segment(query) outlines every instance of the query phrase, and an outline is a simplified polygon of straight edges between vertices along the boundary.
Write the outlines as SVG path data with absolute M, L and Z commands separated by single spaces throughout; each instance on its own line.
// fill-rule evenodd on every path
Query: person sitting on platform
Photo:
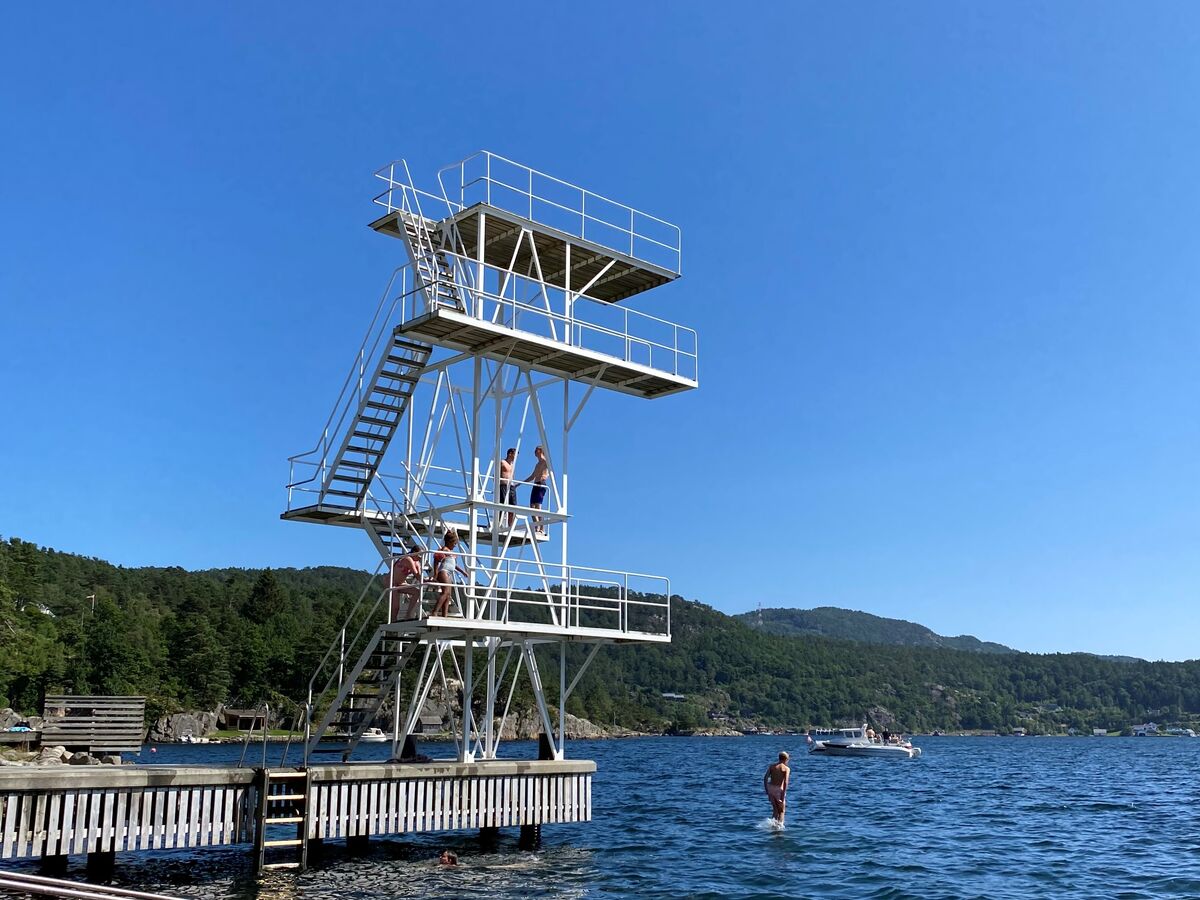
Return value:
M 419 545 L 413 544 L 408 553 L 393 559 L 391 571 L 391 622 L 402 621 L 399 617 L 399 603 L 402 596 L 407 597 L 409 602 L 403 620 L 413 620 L 420 608 L 421 590 L 420 584 L 422 571 L 421 558 L 423 551 Z
M 516 454 L 516 448 L 509 448 L 506 452 L 505 458 L 499 462 L 498 495 L 497 502 L 508 505 L 516 505 L 517 501 L 516 487 L 513 483 L 514 466 Z M 514 519 L 514 514 L 510 511 L 505 514 L 507 527 L 511 529 Z
M 541 446 L 536 446 L 534 452 L 538 460 L 533 471 L 524 481 L 531 484 L 530 506 L 536 510 L 540 510 L 545 499 L 547 490 L 546 483 L 550 474 L 549 466 L 545 452 Z M 546 534 L 546 529 L 542 526 L 543 518 L 536 515 L 532 518 L 536 534 Z
M 457 563 L 457 557 L 455 550 L 459 540 L 457 532 L 449 529 L 445 535 L 443 547 L 434 553 L 434 580 L 443 585 L 431 613 L 432 616 L 438 617 L 447 616 L 456 572 L 466 578 L 468 574 Z

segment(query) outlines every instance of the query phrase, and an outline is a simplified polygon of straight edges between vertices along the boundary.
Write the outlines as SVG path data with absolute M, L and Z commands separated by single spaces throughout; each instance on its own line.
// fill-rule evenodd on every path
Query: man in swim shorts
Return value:
M 789 755 L 786 751 L 781 751 L 778 758 L 778 762 L 769 766 L 764 776 L 764 788 L 772 806 L 772 816 L 775 822 L 782 826 L 786 809 L 786 793 L 790 776 L 790 769 L 788 765 Z
M 504 458 L 499 463 L 498 493 L 497 502 L 501 504 L 516 505 L 517 501 L 516 487 L 512 482 L 516 452 L 515 448 L 509 448 Z M 514 515 L 511 511 L 506 514 L 507 527 L 512 528 Z
M 549 476 L 549 467 L 545 452 L 541 446 L 537 446 L 534 451 L 537 461 L 532 474 L 524 480 L 532 485 L 530 499 L 530 506 L 534 509 L 541 509 L 547 493 L 546 482 Z M 542 526 L 543 520 L 541 516 L 533 516 L 533 523 L 538 534 L 546 534 L 546 529 Z

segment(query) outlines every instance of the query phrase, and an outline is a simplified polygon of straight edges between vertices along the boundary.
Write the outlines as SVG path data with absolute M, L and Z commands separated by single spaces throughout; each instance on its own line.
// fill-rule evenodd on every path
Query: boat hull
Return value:
M 827 742 L 819 742 L 813 747 L 811 752 L 834 756 L 863 757 L 895 759 L 910 759 L 920 757 L 921 749 L 917 747 L 907 747 L 895 745 L 872 745 L 868 744 L 858 745 L 853 744 L 843 745 Z

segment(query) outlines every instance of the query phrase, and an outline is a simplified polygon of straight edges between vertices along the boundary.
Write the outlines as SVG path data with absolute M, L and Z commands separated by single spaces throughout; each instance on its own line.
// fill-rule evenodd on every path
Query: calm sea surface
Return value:
M 517 851 L 515 830 L 505 830 L 499 852 L 482 853 L 472 832 L 375 841 L 364 855 L 351 857 L 343 845 L 334 842 L 304 875 L 274 874 L 255 882 L 246 849 L 119 855 L 117 884 L 191 897 L 235 898 L 520 897 L 668 896 L 769 898 L 778 897 L 1200 897 L 1200 843 L 1197 777 L 1200 739 L 1074 738 L 916 738 L 925 756 L 913 761 L 811 757 L 801 737 L 765 738 L 654 738 L 568 743 L 570 756 L 597 760 L 593 823 L 543 828 L 543 848 L 534 854 Z M 794 753 L 787 828 L 779 833 L 765 827 L 770 808 L 761 790 L 761 774 L 780 748 Z M 240 749 L 226 746 L 166 746 L 152 758 L 158 763 L 235 762 Z M 457 850 L 462 863 L 457 869 L 438 867 L 430 861 L 443 846 Z M 531 744 L 509 744 L 510 755 L 534 756 Z M 363 759 L 386 755 L 385 745 L 364 747 Z

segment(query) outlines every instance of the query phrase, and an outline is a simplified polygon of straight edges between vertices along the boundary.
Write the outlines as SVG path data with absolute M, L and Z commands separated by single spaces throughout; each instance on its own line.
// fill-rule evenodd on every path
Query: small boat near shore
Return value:
M 377 727 L 368 727 L 359 740 L 365 743 L 382 743 L 388 741 L 389 737 L 384 731 Z
M 913 746 L 908 740 L 897 743 L 883 742 L 872 738 L 868 733 L 869 727 L 865 724 L 860 727 L 837 729 L 815 729 L 809 732 L 810 752 L 834 756 L 872 757 L 898 759 L 912 759 L 921 756 L 921 748 Z

